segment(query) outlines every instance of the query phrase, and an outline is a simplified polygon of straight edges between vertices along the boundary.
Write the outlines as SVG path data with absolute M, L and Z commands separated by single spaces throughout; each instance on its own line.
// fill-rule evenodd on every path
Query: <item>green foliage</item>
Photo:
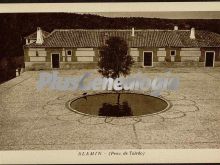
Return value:
M 131 67 L 134 62 L 132 58 L 128 53 L 128 48 L 127 44 L 125 40 L 119 37 L 111 37 L 106 41 L 106 45 L 103 46 L 100 52 L 100 58 L 98 64 L 99 70 L 98 68 L 99 73 L 100 73 L 105 77 L 117 78 L 118 77 L 121 75 L 125 76 L 129 74 L 130 72 Z

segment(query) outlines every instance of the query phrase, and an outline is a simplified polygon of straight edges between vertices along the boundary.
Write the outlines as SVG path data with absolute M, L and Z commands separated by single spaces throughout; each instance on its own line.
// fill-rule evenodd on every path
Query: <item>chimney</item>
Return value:
M 37 27 L 37 37 L 36 44 L 42 44 L 43 42 L 43 35 L 42 31 L 40 27 Z
M 133 26 L 132 31 L 132 32 L 131 36 L 134 37 L 135 35 L 135 31 Z
M 174 26 L 174 30 L 178 30 L 178 26 Z
M 195 28 L 191 28 L 190 37 L 190 39 L 195 39 Z

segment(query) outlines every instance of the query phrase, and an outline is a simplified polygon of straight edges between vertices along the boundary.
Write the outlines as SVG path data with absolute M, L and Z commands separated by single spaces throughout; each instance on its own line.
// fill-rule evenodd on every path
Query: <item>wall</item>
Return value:
M 161 62 L 165 61 L 166 55 L 167 54 L 165 48 L 158 48 L 157 53 L 159 63 L 160 62 Z
M 25 69 L 28 70 L 33 70 L 48 69 L 50 66 L 47 61 L 49 60 L 48 57 L 48 53 L 46 49 L 44 48 L 24 48 L 24 53 Z M 38 56 L 36 56 L 36 51 L 38 52 Z
M 139 57 L 138 62 L 141 62 L 143 67 L 143 52 L 146 51 L 152 51 L 153 53 L 153 65 L 154 67 L 154 62 L 158 62 L 157 52 L 158 48 L 141 48 L 137 49 L 139 50 Z
M 41 62 L 39 61 L 43 62 L 41 61 L 46 61 L 47 52 L 46 52 L 44 48 L 29 48 L 28 51 L 29 61 L 32 62 Z M 38 56 L 37 54 L 38 52 Z
M 140 60 L 139 57 L 139 52 L 138 48 L 131 48 L 130 47 L 129 52 L 135 62 L 138 62 Z
M 25 48 L 24 51 L 24 55 L 26 63 L 25 64 L 27 69 L 51 69 L 51 53 L 60 53 L 60 69 L 81 68 L 97 68 L 97 63 L 99 59 L 99 48 L 65 48 L 67 49 L 59 48 L 33 49 L 29 50 Z M 153 51 L 153 67 L 181 67 L 200 66 L 204 66 L 205 51 L 215 51 L 215 66 L 220 66 L 220 49 L 218 48 L 161 48 L 130 48 L 129 50 L 130 54 L 136 62 L 133 67 L 143 67 L 143 51 Z M 176 57 L 175 55 L 172 61 L 170 53 L 171 49 L 176 51 Z M 72 50 L 72 56 L 67 56 L 67 50 Z M 39 56 L 37 58 L 35 50 L 39 52 Z
M 166 48 L 166 54 L 165 61 L 168 62 L 181 62 L 180 52 L 180 48 Z M 175 56 L 171 56 L 170 53 L 172 50 L 176 51 L 176 55 Z
M 46 60 L 47 62 L 51 62 L 51 54 L 54 53 L 58 53 L 60 56 L 60 62 L 62 62 L 63 61 L 62 54 L 63 49 L 61 48 L 46 48 L 47 56 L 46 55 Z
M 143 52 L 146 51 L 152 51 L 153 53 L 153 66 L 158 66 L 159 64 L 160 63 L 165 64 L 166 62 L 170 63 L 177 62 L 181 62 L 180 52 L 180 48 L 138 48 L 139 53 L 138 60 L 138 64 L 135 66 L 143 66 Z M 172 57 L 174 58 L 172 59 L 171 60 L 170 52 L 171 50 L 175 50 L 176 51 L 176 55 Z M 174 62 L 171 62 L 172 61 Z
M 208 51 L 214 51 L 215 53 L 215 60 L 216 62 L 220 62 L 220 48 L 203 48 L 199 49 L 201 50 L 201 57 L 199 59 L 200 62 L 205 62 L 205 52 Z
M 200 48 L 181 48 L 180 53 L 181 61 L 192 62 L 192 61 L 199 62 L 199 59 L 201 55 L 201 51 Z
M 76 52 L 75 50 L 75 55 L 77 59 L 78 62 L 93 62 L 94 60 L 95 54 L 95 50 L 94 52 L 93 48 L 77 48 Z
M 98 62 L 99 61 L 100 49 L 98 48 L 94 48 L 95 54 L 94 58 L 94 62 Z
M 146 51 L 153 51 L 153 66 L 158 67 L 195 67 L 193 66 L 199 67 L 203 67 L 204 65 L 204 59 L 205 51 L 215 51 L 215 67 L 220 66 L 220 49 L 218 48 L 201 48 L 203 49 L 197 48 L 138 48 L 139 53 L 138 60 L 139 61 L 134 64 L 134 67 L 139 67 L 143 66 L 143 52 Z M 176 57 L 175 55 L 173 59 L 171 59 L 170 51 L 173 50 L 177 51 L 176 52 Z M 135 54 L 137 53 L 136 51 Z
M 30 59 L 28 55 L 28 48 L 24 48 L 24 61 L 26 62 L 30 61 Z
M 64 48 L 45 48 L 47 49 L 31 48 L 29 49 L 27 48 L 24 49 L 25 62 L 25 66 L 27 70 L 34 70 L 47 69 L 51 69 L 52 64 L 51 63 L 51 55 L 54 53 L 58 53 L 60 56 L 60 67 L 61 69 L 80 68 L 93 68 L 97 66 L 97 62 L 99 57 L 99 49 L 95 48 Z M 67 54 L 68 49 L 72 51 L 72 55 L 67 55 Z M 39 55 L 37 58 L 36 54 L 37 50 Z
M 65 69 L 93 69 L 97 68 L 97 62 L 61 62 L 60 64 L 60 68 Z
M 49 62 L 25 62 L 25 70 L 40 70 L 51 69 L 51 63 Z

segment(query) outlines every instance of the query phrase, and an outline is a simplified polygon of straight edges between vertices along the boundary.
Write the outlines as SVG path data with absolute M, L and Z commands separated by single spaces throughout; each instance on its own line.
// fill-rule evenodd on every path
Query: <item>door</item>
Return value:
M 52 54 L 52 68 L 59 68 L 59 54 Z
M 208 67 L 213 67 L 214 65 L 214 52 L 206 52 L 205 61 L 205 66 Z
M 144 57 L 143 62 L 144 60 L 144 66 L 152 66 L 153 53 L 151 52 L 144 52 Z

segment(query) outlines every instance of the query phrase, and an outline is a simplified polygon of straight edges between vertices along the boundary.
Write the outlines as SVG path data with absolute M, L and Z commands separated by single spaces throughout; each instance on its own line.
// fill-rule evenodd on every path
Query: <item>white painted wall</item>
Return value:
M 157 56 L 160 57 L 160 56 L 165 57 L 166 55 L 166 51 L 157 51 Z
M 161 62 L 165 61 L 166 53 L 165 48 L 158 48 L 157 54 L 158 58 L 158 61 Z
M 131 48 L 130 50 L 130 54 L 134 60 L 134 61 L 138 61 L 139 53 L 139 52 L 137 48 Z
M 181 61 L 184 61 L 182 62 L 187 61 L 199 61 L 199 57 L 194 57 L 184 56 L 186 57 L 181 57 Z
M 77 59 L 77 61 L 82 62 L 92 62 L 93 60 L 94 55 L 95 57 L 95 50 L 94 52 L 93 48 L 77 48 L 76 52 L 75 52 Z
M 139 55 L 139 51 L 130 51 L 130 55 L 133 56 L 138 57 Z
M 199 61 L 199 56 L 200 58 L 201 54 L 200 48 L 182 48 L 180 52 L 181 60 L 182 61 Z
M 71 62 L 72 58 L 68 56 L 67 59 L 68 62 Z
M 158 61 L 160 62 L 165 61 L 165 57 L 158 57 Z
M 62 52 L 62 56 L 65 56 L 65 50 L 63 48 Z
M 46 56 L 46 52 L 45 49 L 39 48 L 33 49 L 35 48 L 31 49 L 33 48 L 29 49 L 28 54 L 30 56 L 36 56 L 36 51 L 38 51 L 38 56 L 44 56 L 45 57 Z
M 46 58 L 44 57 L 30 57 L 30 62 L 39 62 L 46 61 Z
M 77 61 L 80 62 L 92 62 L 93 61 L 93 57 L 77 57 Z
M 91 57 L 95 56 L 95 52 L 93 50 L 85 51 L 80 51 L 82 50 L 78 51 L 77 49 L 76 54 L 76 56 L 79 57 Z
M 196 57 L 201 55 L 201 51 L 180 51 L 180 56 L 187 56 L 191 57 L 192 56 Z

